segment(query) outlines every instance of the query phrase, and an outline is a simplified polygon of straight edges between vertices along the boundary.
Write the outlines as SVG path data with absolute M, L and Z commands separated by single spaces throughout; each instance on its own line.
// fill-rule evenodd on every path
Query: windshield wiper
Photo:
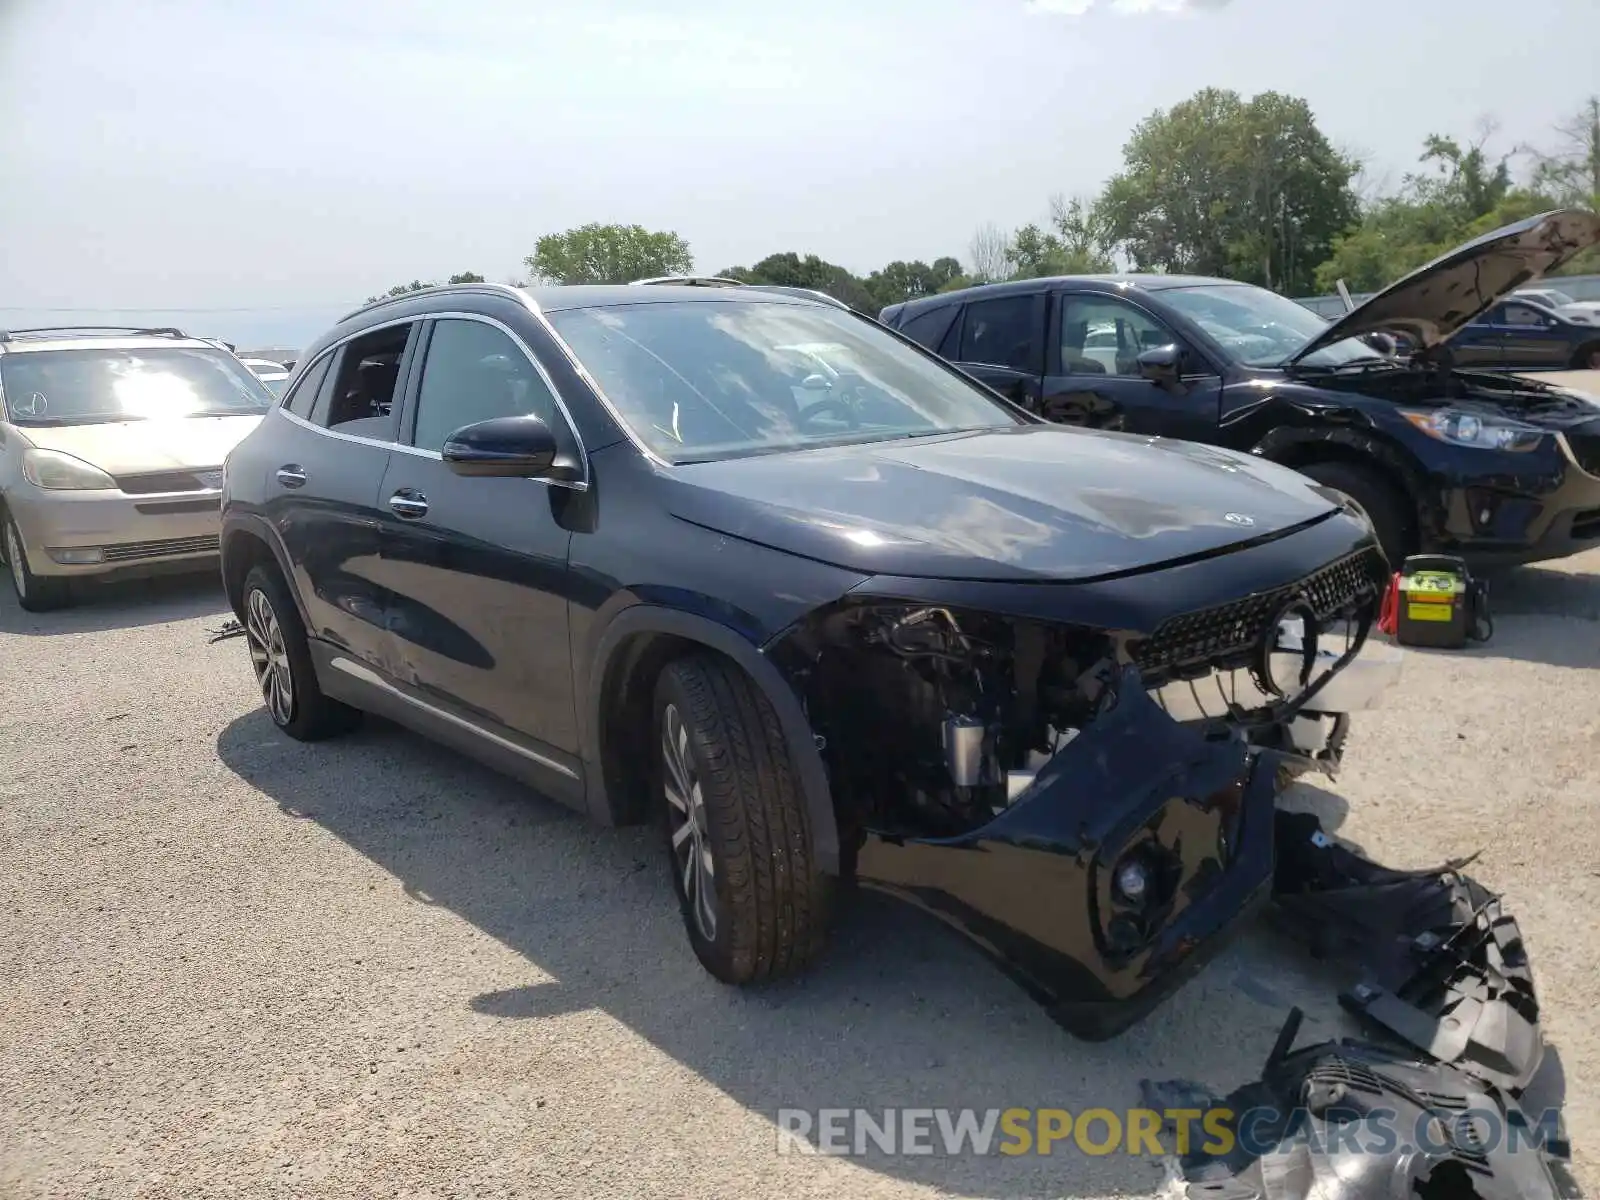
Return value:
M 1354 373 L 1359 374 L 1384 370 L 1402 369 L 1405 364 L 1389 357 L 1375 356 L 1350 360 L 1344 363 L 1323 365 L 1303 362 L 1289 363 L 1284 365 L 1297 369 L 1329 373 Z

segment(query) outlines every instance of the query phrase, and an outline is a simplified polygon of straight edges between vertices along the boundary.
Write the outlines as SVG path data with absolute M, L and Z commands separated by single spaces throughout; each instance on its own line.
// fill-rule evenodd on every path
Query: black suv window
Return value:
M 283 407 L 298 417 L 307 419 L 317 399 L 334 357 L 333 355 L 326 355 L 308 369 L 283 401 Z
M 1064 296 L 1061 303 L 1060 347 L 1064 372 L 1132 376 L 1139 376 L 1137 358 L 1142 351 L 1179 342 L 1178 338 L 1165 326 L 1143 311 L 1119 299 L 1099 296 Z
M 375 440 L 392 441 L 396 435 L 399 414 L 397 405 L 400 370 L 415 323 L 388 327 L 350 340 L 336 355 L 331 377 L 332 385 L 321 388 L 308 419 L 327 428 Z
M 959 358 L 964 363 L 1005 366 L 1023 372 L 1034 373 L 1040 360 L 1038 330 L 1034 327 L 1035 299 L 1031 294 L 971 302 L 966 306 Z
M 421 449 L 439 451 L 450 434 L 468 424 L 500 417 L 536 415 L 548 422 L 558 438 L 564 435 L 564 420 L 559 416 L 553 393 L 520 346 L 502 330 L 483 322 L 465 319 L 442 319 L 435 323 L 428 345 L 417 401 L 412 444 Z
M 950 303 L 916 314 L 899 327 L 900 332 L 930 350 L 936 351 L 941 341 L 950 328 L 960 308 L 959 304 Z

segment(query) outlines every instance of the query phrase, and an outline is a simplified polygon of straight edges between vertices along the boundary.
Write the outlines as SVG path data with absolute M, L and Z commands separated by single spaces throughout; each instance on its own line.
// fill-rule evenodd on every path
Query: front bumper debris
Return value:
M 1228 1137 L 1211 1140 L 1218 1153 L 1207 1154 L 1204 1147 L 1178 1158 L 1179 1195 L 1195 1200 L 1406 1200 L 1413 1197 L 1488 1200 L 1554 1200 L 1568 1191 L 1561 1178 L 1569 1151 L 1558 1115 L 1549 1112 L 1534 1119 L 1500 1090 L 1455 1068 L 1357 1041 L 1328 1042 L 1293 1051 L 1302 1013 L 1291 1011 L 1260 1078 L 1219 1099 L 1196 1091 L 1192 1084 L 1142 1084 L 1144 1106 L 1158 1111 L 1175 1109 L 1224 1110 Z
M 1344 666 L 1337 666 L 1346 649 L 1342 639 L 1320 639 L 1307 674 L 1312 680 L 1338 668 L 1307 705 L 1283 722 L 1251 733 L 1253 744 L 1278 752 L 1295 774 L 1314 769 L 1335 776 L 1341 763 L 1350 714 L 1380 709 L 1388 692 L 1400 682 L 1405 652 L 1393 643 L 1367 638 Z M 1176 721 L 1194 723 L 1220 720 L 1231 711 L 1264 710 L 1281 703 L 1283 698 L 1269 690 L 1260 672 L 1242 668 L 1210 674 L 1200 679 L 1171 681 L 1151 691 L 1152 698 Z M 1276 678 L 1292 677 L 1303 669 L 1302 630 L 1288 622 L 1279 631 L 1269 668 Z
M 1354 956 L 1360 964 L 1361 980 L 1339 997 L 1342 1005 L 1375 1028 L 1483 1082 L 1517 1095 L 1536 1074 L 1543 1055 L 1538 1002 L 1520 931 L 1497 897 L 1461 871 L 1466 862 L 1451 862 L 1435 870 L 1400 871 L 1382 867 L 1329 840 L 1312 814 L 1277 814 L 1275 888 L 1278 915 L 1319 955 Z
M 1142 1017 L 1225 944 L 1229 932 L 1269 894 L 1272 875 L 1273 769 L 1251 752 L 1239 733 L 1211 734 L 1175 722 L 1151 699 L 1132 668 L 1123 675 L 1111 705 L 1045 765 L 1026 789 L 991 822 L 961 836 L 933 839 L 870 833 L 857 856 L 856 877 L 865 886 L 887 891 L 930 911 L 977 942 L 1075 1034 L 1090 1040 L 1111 1037 Z M 1139 863 L 1149 888 L 1136 903 L 1118 889 L 1119 868 Z

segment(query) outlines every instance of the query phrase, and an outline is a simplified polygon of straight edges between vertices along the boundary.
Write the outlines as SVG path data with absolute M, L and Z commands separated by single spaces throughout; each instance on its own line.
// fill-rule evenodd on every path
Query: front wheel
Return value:
M 42 613 L 61 608 L 70 601 L 69 583 L 59 578 L 37 576 L 30 568 L 20 533 L 14 519 L 7 514 L 3 521 L 3 552 L 14 593 L 21 608 L 29 612 Z
M 1415 512 L 1409 498 L 1375 469 L 1346 461 L 1316 462 L 1297 469 L 1303 474 L 1346 495 L 1364 511 L 1392 568 L 1397 569 L 1404 558 L 1415 552 L 1417 541 Z
M 799 971 L 820 951 L 824 937 L 830 881 L 815 868 L 807 808 L 777 715 L 757 686 L 734 663 L 709 655 L 697 655 L 670 663 L 658 680 L 654 707 L 655 783 L 676 892 L 691 945 L 702 964 L 714 977 L 731 984 L 755 983 Z
M 269 716 L 287 735 L 302 741 L 316 741 L 348 731 L 359 722 L 360 712 L 325 696 L 316 677 L 303 624 L 281 577 L 268 567 L 256 566 L 247 574 L 243 588 L 244 632 L 253 670 Z
M 1600 370 L 1600 341 L 1585 344 L 1575 352 L 1571 365 L 1571 369 L 1578 370 Z

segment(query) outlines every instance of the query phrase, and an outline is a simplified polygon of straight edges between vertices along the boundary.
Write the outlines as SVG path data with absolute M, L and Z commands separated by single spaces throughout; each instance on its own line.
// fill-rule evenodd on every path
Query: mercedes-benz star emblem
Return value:
M 1283 699 L 1293 701 L 1307 689 L 1317 657 L 1319 629 L 1315 614 L 1309 602 L 1302 596 L 1297 596 L 1284 606 L 1264 630 L 1258 661 L 1262 682 Z
M 1228 512 L 1224 514 L 1224 520 L 1232 524 L 1243 527 L 1252 527 L 1255 523 L 1254 518 L 1246 514 L 1234 512 Z

